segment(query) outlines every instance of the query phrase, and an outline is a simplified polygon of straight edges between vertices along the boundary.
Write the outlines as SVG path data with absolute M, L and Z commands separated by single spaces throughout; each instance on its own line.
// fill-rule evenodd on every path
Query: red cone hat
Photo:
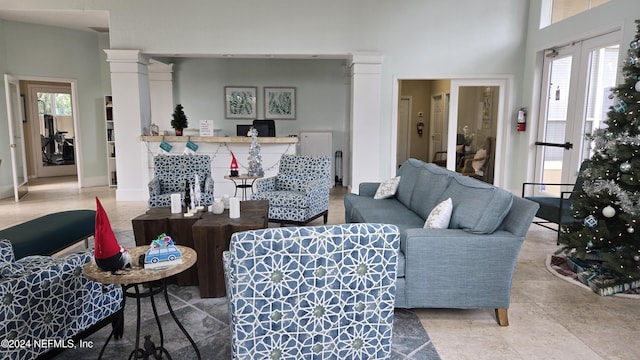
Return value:
M 95 223 L 94 246 L 94 255 L 96 259 L 104 259 L 109 258 L 121 252 L 121 246 L 119 245 L 111 226 L 107 215 L 97 196 L 96 198 L 96 216 Z
M 231 154 L 232 158 L 230 168 L 232 170 L 238 170 L 238 164 L 236 159 L 232 151 Z

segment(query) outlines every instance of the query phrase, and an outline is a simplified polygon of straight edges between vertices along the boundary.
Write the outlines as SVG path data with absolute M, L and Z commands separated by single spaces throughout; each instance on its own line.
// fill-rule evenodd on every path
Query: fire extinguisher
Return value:
M 424 123 L 421 119 L 417 124 L 417 132 L 419 136 L 422 136 L 423 134 L 424 127 Z
M 526 130 L 526 126 L 527 108 L 523 107 L 519 109 L 517 119 L 517 131 L 522 132 Z

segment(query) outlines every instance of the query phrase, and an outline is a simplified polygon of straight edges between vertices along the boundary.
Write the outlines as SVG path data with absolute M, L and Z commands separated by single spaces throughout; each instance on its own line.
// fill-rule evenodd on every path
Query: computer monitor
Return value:
M 236 125 L 237 129 L 237 136 L 242 137 L 246 137 L 248 132 L 252 126 L 253 125 Z
M 276 137 L 275 124 L 274 120 L 259 120 L 255 119 L 257 120 L 253 120 L 253 125 L 258 131 L 258 136 L 265 137 L 263 136 L 270 137 Z

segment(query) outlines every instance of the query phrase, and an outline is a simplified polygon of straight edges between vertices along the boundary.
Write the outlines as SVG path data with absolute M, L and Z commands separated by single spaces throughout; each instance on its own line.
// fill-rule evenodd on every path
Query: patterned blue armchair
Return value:
M 325 217 L 323 223 L 327 223 L 331 177 L 331 161 L 329 157 L 323 156 L 295 155 L 283 155 L 280 160 L 279 173 L 274 177 L 259 179 L 255 182 L 255 191 L 252 196 L 252 200 L 269 200 L 269 221 L 274 222 L 302 225 L 321 216 Z
M 235 233 L 232 237 L 229 250 L 223 253 L 225 278 L 230 312 L 232 351 L 232 359 L 390 359 L 399 239 L 399 229 L 394 225 L 360 223 L 328 226 L 272 228 Z
M 213 204 L 214 182 L 211 175 L 211 158 L 207 155 L 159 155 L 154 158 L 155 177 L 149 182 L 149 207 L 171 207 L 171 201 L 170 197 L 172 193 L 180 193 L 184 199 L 186 181 L 188 180 L 190 185 L 194 186 L 195 180 L 195 174 L 198 174 L 201 188 L 202 200 L 202 205 L 209 205 Z
M 37 255 L 24 257 L 16 261 L 10 241 L 0 239 L 0 307 L 0 339 L 21 341 L 25 346 L 0 347 L 0 359 L 32 359 L 50 350 L 52 345 L 45 344 L 41 346 L 34 344 L 34 340 L 45 340 L 58 341 L 58 348 L 67 341 L 85 333 L 90 333 L 91 329 L 110 321 L 122 327 L 122 291 L 119 285 L 103 285 L 89 280 L 82 275 L 83 266 L 93 258 L 90 252 L 80 252 L 58 258 Z M 115 333 L 122 335 L 122 328 Z

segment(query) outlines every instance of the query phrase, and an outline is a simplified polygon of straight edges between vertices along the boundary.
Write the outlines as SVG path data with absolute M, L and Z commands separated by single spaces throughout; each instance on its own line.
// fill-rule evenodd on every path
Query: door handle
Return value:
M 564 144 L 558 143 L 539 142 L 535 142 L 535 145 L 540 146 L 562 147 L 568 150 L 573 148 L 573 144 L 569 142 L 565 142 Z

